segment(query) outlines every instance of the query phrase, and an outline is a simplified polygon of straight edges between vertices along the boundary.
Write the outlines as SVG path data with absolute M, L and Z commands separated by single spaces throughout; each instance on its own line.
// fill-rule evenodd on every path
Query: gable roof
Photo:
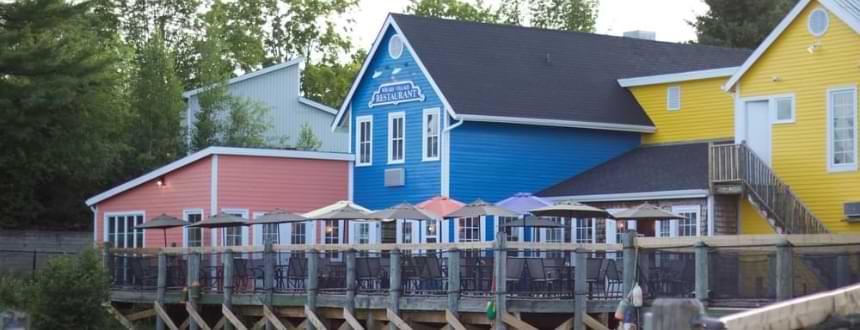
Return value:
M 306 159 L 352 161 L 354 158 L 351 154 L 326 152 L 273 149 L 249 148 L 223 147 L 208 147 L 152 171 L 94 196 L 84 201 L 87 206 L 91 207 L 105 200 L 143 184 L 156 179 L 197 161 L 213 155 L 272 157 Z
M 753 52 L 740 67 L 723 86 L 723 90 L 727 91 L 732 89 L 742 77 L 792 23 L 813 0 L 800 0 L 767 37 Z M 856 33 L 860 34 L 860 0 L 817 0 L 818 3 L 835 15 L 853 29 Z
M 455 119 L 486 121 L 501 121 L 507 118 L 534 119 L 536 124 L 562 126 L 564 122 L 581 123 L 600 123 L 653 128 L 653 124 L 630 93 L 616 83 L 619 78 L 683 72 L 737 66 L 749 55 L 749 51 L 716 47 L 662 42 L 577 32 L 570 32 L 392 14 L 393 19 L 455 112 Z
M 708 189 L 708 142 L 652 146 L 642 146 L 543 190 L 536 195 L 543 197 L 551 197 L 643 193 L 701 190 Z

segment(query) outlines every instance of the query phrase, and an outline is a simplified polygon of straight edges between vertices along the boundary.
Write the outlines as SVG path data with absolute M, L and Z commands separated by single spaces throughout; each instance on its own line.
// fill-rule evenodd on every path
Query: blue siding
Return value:
M 478 198 L 493 202 L 497 202 L 517 192 L 536 192 L 611 159 L 638 146 L 640 142 L 640 133 L 633 133 L 571 128 L 472 122 L 466 122 L 461 126 L 451 131 L 451 197 L 468 203 Z
M 494 241 L 495 232 L 495 220 L 494 216 L 487 216 L 483 217 L 484 221 L 483 220 L 483 225 L 485 232 L 485 241 Z
M 357 116 L 373 115 L 373 145 L 372 166 L 355 166 L 354 177 L 354 201 L 360 205 L 373 209 L 385 208 L 401 202 L 417 203 L 440 194 L 441 186 L 441 166 L 439 161 L 422 161 L 422 118 L 424 109 L 437 107 L 444 117 L 444 112 L 440 98 L 436 95 L 427 78 L 421 71 L 408 49 L 404 49 L 403 53 L 396 61 L 388 56 L 388 41 L 395 32 L 391 28 L 384 36 L 365 73 L 353 97 L 351 115 L 353 125 Z M 424 101 L 409 102 L 396 105 L 385 105 L 369 108 L 368 103 L 380 84 L 407 80 L 412 81 L 418 86 L 425 97 Z M 405 111 L 406 124 L 405 149 L 405 164 L 387 165 L 388 113 Z M 405 185 L 400 187 L 384 187 L 384 169 L 397 167 L 405 168 Z M 351 140 L 353 153 L 357 155 L 355 132 L 357 128 L 353 126 Z M 382 72 L 379 77 L 373 78 L 374 72 Z M 400 69 L 399 73 L 392 75 L 394 69 Z
M 448 234 L 448 242 L 451 243 L 455 242 L 455 220 L 453 219 L 449 219 L 448 222 L 449 227 Z

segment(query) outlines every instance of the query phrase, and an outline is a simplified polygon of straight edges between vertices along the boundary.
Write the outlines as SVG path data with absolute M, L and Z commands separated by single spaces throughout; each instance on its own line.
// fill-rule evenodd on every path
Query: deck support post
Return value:
M 461 272 L 460 263 L 461 265 L 460 252 L 456 247 L 448 250 L 447 254 L 448 272 L 448 290 L 447 294 L 448 300 L 448 310 L 455 318 L 459 318 L 460 283 Z
M 104 242 L 103 249 L 103 265 L 108 271 L 110 275 L 112 281 L 115 274 L 114 270 L 112 267 L 113 260 L 111 250 L 112 246 L 110 242 Z
M 699 329 L 693 326 L 693 320 L 699 320 L 705 313 L 704 307 L 697 299 L 669 299 L 659 298 L 654 301 L 650 312 L 646 313 L 644 320 L 644 330 L 654 330 L 669 329 L 686 330 Z
M 850 271 L 849 256 L 846 254 L 841 254 L 836 257 L 836 279 L 837 287 L 840 288 L 847 286 L 851 284 L 850 277 Z
M 167 256 L 163 251 L 158 254 L 157 286 L 157 293 L 156 300 L 159 304 L 163 305 L 165 301 L 166 288 L 167 266 Z M 164 330 L 165 324 L 161 317 L 156 317 L 156 330 Z
M 695 297 L 704 305 L 706 305 L 709 298 L 709 261 L 708 246 L 702 241 L 700 241 L 695 244 Z
M 345 252 L 346 266 L 346 292 L 347 296 L 345 310 L 354 316 L 355 312 L 355 300 L 357 287 L 356 274 L 356 254 L 355 250 L 351 249 Z
M 264 286 L 266 294 L 265 303 L 266 308 L 271 309 L 273 301 L 274 291 L 275 262 L 276 256 L 271 242 L 266 242 L 263 253 L 264 263 Z M 271 330 L 273 326 L 272 322 L 267 320 L 265 327 L 266 330 Z
M 188 303 L 196 309 L 200 284 L 199 281 L 201 256 L 199 252 L 193 252 L 188 255 L 188 260 L 187 264 L 188 270 L 187 278 L 188 296 Z M 196 322 L 189 322 L 189 330 L 198 330 L 199 328 Z
M 587 310 L 587 299 L 588 295 L 587 276 L 587 252 L 582 248 L 577 248 L 575 252 L 575 261 L 574 296 L 575 302 L 574 319 L 574 330 L 586 330 L 584 321 Z M 625 272 L 627 268 L 626 261 L 625 261 Z
M 388 310 L 394 314 L 399 315 L 400 309 L 401 281 L 401 261 L 400 263 L 401 252 L 396 248 L 390 251 L 390 280 L 389 305 Z M 395 322 L 389 322 L 389 330 L 397 330 L 398 328 Z
M 306 252 L 307 264 L 307 281 L 306 286 L 307 294 L 306 309 L 315 314 L 316 309 L 318 290 L 318 273 L 319 253 L 316 249 L 311 249 Z M 315 330 L 316 328 L 313 322 L 308 322 L 307 329 L 311 330 Z
M 223 263 L 223 309 L 227 310 L 232 312 L 232 305 L 234 268 L 233 265 L 234 264 L 233 253 L 231 249 L 226 249 L 222 255 Z M 229 322 L 225 322 L 224 330 L 233 330 L 233 325 Z
M 506 293 L 506 266 L 507 254 L 505 241 L 506 235 L 505 231 L 501 231 L 496 234 L 494 242 L 494 273 L 496 309 L 496 318 L 494 321 L 494 329 L 498 329 L 503 330 L 508 328 L 502 317 L 507 314 Z
M 635 245 L 636 230 L 628 230 L 622 234 L 623 258 L 623 272 L 622 276 L 623 284 L 623 293 L 625 297 L 634 286 L 636 270 L 636 255 L 637 253 Z
M 791 243 L 783 238 L 781 241 L 777 243 L 776 260 L 776 297 L 778 301 L 788 300 L 793 298 L 793 253 Z

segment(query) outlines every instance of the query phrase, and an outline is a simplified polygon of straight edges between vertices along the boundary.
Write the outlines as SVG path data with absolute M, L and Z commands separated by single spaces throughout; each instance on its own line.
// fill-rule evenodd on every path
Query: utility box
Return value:
M 393 168 L 391 169 L 386 169 L 384 175 L 384 187 L 390 187 L 405 186 L 405 168 Z

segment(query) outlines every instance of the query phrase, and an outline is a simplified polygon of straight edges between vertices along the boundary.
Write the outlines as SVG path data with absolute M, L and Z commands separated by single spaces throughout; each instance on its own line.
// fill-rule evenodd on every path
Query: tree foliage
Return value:
M 303 123 L 295 148 L 302 150 L 312 150 L 310 151 L 318 150 L 322 146 L 322 142 L 315 136 L 312 129 L 308 123 Z
M 709 45 L 740 48 L 754 48 L 758 46 L 797 2 L 797 0 L 705 0 L 709 7 L 709 11 L 705 14 L 697 17 L 694 21 L 688 23 L 697 30 L 698 43 Z
M 487 23 L 496 23 L 498 20 L 498 15 L 490 6 L 486 6 L 479 0 L 474 3 L 467 2 L 460 0 L 411 0 L 410 5 L 406 8 L 406 12 L 416 15 L 468 21 L 482 22 Z
M 593 32 L 597 18 L 598 0 L 502 0 L 496 8 L 484 5 L 482 1 L 470 2 L 463 0 L 411 0 L 411 4 L 405 9 L 408 13 L 419 15 L 469 21 L 527 26 L 550 29 L 572 31 L 584 31 Z

